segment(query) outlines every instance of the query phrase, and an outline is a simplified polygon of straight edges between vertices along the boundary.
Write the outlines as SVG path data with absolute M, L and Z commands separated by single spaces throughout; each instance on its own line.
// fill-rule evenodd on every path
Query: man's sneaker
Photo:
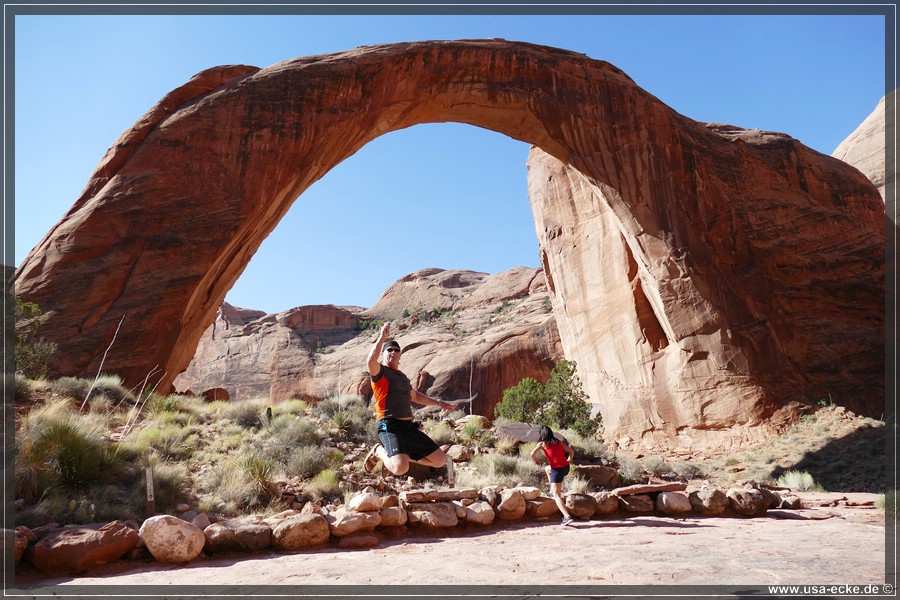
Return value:
M 561 525 L 563 526 L 570 525 L 574 521 L 573 517 L 569 516 L 565 516 L 561 521 Z
M 448 484 L 451 488 L 454 487 L 455 481 L 455 475 L 453 462 L 452 458 L 448 456 L 446 459 L 447 481 Z
M 365 459 L 364 464 L 364 468 L 365 472 L 370 474 L 374 472 L 375 467 L 380 460 L 377 454 L 377 449 L 383 445 L 377 442 L 370 450 Z

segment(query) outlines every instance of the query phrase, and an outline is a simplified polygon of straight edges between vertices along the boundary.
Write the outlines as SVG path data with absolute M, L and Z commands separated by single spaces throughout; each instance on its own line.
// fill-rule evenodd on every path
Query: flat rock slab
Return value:
M 687 490 L 687 484 L 683 482 L 674 482 L 662 484 L 640 484 L 613 489 L 613 493 L 619 496 L 656 493 L 660 492 L 683 491 Z

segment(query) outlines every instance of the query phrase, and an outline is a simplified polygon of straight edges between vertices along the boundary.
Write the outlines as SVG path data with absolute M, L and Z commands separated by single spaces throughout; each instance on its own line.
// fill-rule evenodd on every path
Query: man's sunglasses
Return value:
M 400 349 L 396 348 L 389 348 L 385 350 L 386 352 L 391 353 L 400 352 Z

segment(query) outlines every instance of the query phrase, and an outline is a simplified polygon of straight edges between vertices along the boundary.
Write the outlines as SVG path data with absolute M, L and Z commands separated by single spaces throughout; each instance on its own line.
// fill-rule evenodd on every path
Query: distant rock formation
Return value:
M 199 341 L 256 250 L 301 193 L 341 161 L 385 133 L 428 122 L 461 122 L 492 130 L 535 145 L 529 182 L 548 284 L 566 356 L 575 358 L 590 384 L 584 390 L 600 404 L 611 436 L 699 443 L 700 433 L 725 440 L 772 425 L 794 403 L 830 398 L 863 414 L 880 416 L 884 410 L 884 205 L 874 185 L 849 164 L 813 151 L 786 135 L 699 123 L 673 111 L 611 64 L 569 51 L 504 40 L 462 40 L 389 44 L 291 60 L 265 68 L 230 66 L 209 69 L 167 95 L 115 143 L 94 172 L 80 198 L 21 264 L 16 276 L 16 293 L 42 307 L 43 334 L 58 345 L 56 374 L 94 376 L 101 366 L 135 387 L 149 377 L 164 392 L 191 361 Z
M 366 356 L 377 334 L 377 329 L 362 330 L 367 323 L 389 319 L 404 350 L 400 367 L 423 392 L 449 400 L 477 396 L 471 407 L 472 413 L 492 416 L 495 405 L 501 400 L 503 391 L 528 376 L 544 382 L 557 361 L 564 357 L 543 274 L 540 269 L 518 268 L 494 275 L 460 270 L 425 269 L 406 276 L 387 289 L 373 307 L 303 306 L 272 315 L 223 304 L 213 324 L 204 332 L 193 361 L 174 383 L 176 390 L 200 395 L 211 389 L 224 389 L 233 400 L 259 396 L 277 399 L 297 398 L 316 401 L 340 394 L 372 395 L 365 369 Z

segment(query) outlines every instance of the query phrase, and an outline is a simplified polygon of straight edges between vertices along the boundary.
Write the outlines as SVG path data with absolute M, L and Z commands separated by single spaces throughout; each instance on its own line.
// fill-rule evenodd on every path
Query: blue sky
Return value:
M 874 15 L 632 15 L 444 16 L 218 16 L 16 15 L 15 25 L 15 257 L 4 262 L 17 265 L 74 203 L 100 159 L 117 138 L 168 92 L 205 68 L 230 63 L 264 67 L 295 57 L 340 51 L 370 44 L 432 39 L 506 38 L 574 50 L 614 64 L 667 105 L 689 118 L 786 133 L 827 155 L 871 113 L 885 92 L 885 18 Z M 303 194 L 258 252 L 225 299 L 233 305 L 275 312 L 306 304 L 372 305 L 389 285 L 409 272 L 428 267 L 498 272 L 517 266 L 538 267 L 537 239 L 527 198 L 526 169 L 527 145 L 487 130 L 459 124 L 433 124 L 414 127 L 378 138 L 330 172 Z

